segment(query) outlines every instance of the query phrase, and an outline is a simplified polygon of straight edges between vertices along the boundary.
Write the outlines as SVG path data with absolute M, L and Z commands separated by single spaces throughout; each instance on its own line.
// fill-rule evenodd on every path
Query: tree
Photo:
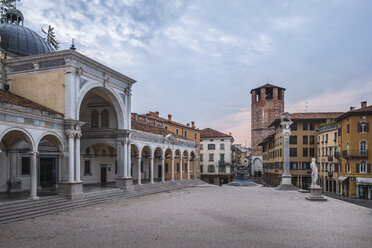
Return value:
M 54 50 L 58 50 L 59 48 L 59 43 L 60 42 L 56 41 L 55 36 L 54 28 L 52 28 L 49 24 L 48 29 L 48 31 L 45 31 L 42 27 L 42 32 L 46 34 L 47 36 L 46 41 L 49 46 Z

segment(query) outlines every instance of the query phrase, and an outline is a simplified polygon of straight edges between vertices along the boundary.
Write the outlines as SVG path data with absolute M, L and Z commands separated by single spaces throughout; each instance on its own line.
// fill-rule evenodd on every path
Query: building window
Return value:
M 168 130 L 168 126 L 165 126 L 165 130 Z
M 189 171 L 188 170 L 188 164 L 186 162 L 184 168 L 185 168 L 185 172 Z
M 225 144 L 220 144 L 220 150 L 224 150 L 225 149 L 225 145 L 224 147 Z
M 368 123 L 366 122 L 360 122 L 362 123 L 358 123 L 358 132 L 363 133 L 365 133 L 369 131 L 368 128 L 369 130 Z
M 290 157 L 297 157 L 297 148 L 290 148 Z
M 106 109 L 102 111 L 101 114 L 101 127 L 108 128 L 109 126 L 109 114 L 108 109 L 107 111 Z
M 342 127 L 338 128 L 338 136 L 340 137 L 342 133 L 342 129 L 341 128 Z
M 213 165 L 209 165 L 208 168 L 208 172 L 212 173 L 215 172 L 215 166 Z
M 215 144 L 208 144 L 208 150 L 215 150 Z
M 303 144 L 306 145 L 308 144 L 308 136 L 303 136 Z
M 176 132 L 176 134 L 179 134 L 179 129 L 177 127 Z
M 22 157 L 22 176 L 29 175 L 30 175 L 30 157 Z
M 337 132 L 334 132 L 334 137 L 333 141 L 336 142 L 337 140 Z
M 165 172 L 168 173 L 169 172 L 168 163 L 165 163 Z
M 315 130 L 315 124 L 313 123 L 309 123 L 309 130 Z
M 224 160 L 225 154 L 220 154 L 220 163 L 222 163 L 222 164 L 226 162 Z
M 303 129 L 304 131 L 308 130 L 308 123 L 303 123 Z
M 297 144 L 297 136 L 290 136 L 290 138 L 289 143 L 292 144 Z
M 363 156 L 367 156 L 367 145 L 366 141 L 361 141 L 360 144 L 360 155 Z
M 303 148 L 303 157 L 308 157 L 308 148 Z
M 302 169 L 303 169 L 305 170 L 310 169 L 310 162 L 303 162 L 302 165 Z
M 310 137 L 310 145 L 314 145 L 315 143 L 315 137 L 316 136 L 312 135 Z
M 326 137 L 325 141 L 327 144 L 328 140 L 328 134 L 326 134 L 325 138 Z
M 200 172 L 203 173 L 203 165 L 200 165 Z
M 180 163 L 177 163 L 177 172 L 180 172 Z
M 290 169 L 295 170 L 297 169 L 297 162 L 290 162 Z
M 86 176 L 88 176 L 86 175 L 91 176 L 91 165 L 90 160 L 85 160 L 84 169 L 84 175 Z
M 351 173 L 350 168 L 350 166 L 348 162 L 346 162 L 345 169 L 346 169 L 346 173 Z
M 226 166 L 224 165 L 220 165 L 219 168 L 219 172 L 224 173 L 226 172 Z
M 367 165 L 366 161 L 361 161 L 359 165 L 359 172 L 362 173 L 367 173 Z
M 290 127 L 291 131 L 297 131 L 297 123 L 292 123 Z
M 91 112 L 91 128 L 98 128 L 99 126 L 99 116 L 98 111 L 95 110 Z
M 348 122 L 346 127 L 347 131 L 347 134 L 351 133 L 350 132 L 350 126 Z
M 203 144 L 200 144 L 200 150 L 203 150 Z
M 214 160 L 214 154 L 209 154 L 209 162 L 213 162 Z
M 185 137 L 187 137 L 187 131 L 184 132 Z
M 197 133 L 195 133 L 194 136 L 195 139 L 197 139 Z
M 309 149 L 310 157 L 315 157 L 315 148 L 311 148 Z
M 203 162 L 203 154 L 200 154 L 200 162 Z

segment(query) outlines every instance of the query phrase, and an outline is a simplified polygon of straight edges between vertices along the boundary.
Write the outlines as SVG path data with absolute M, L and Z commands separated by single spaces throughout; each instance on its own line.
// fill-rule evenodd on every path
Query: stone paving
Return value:
M 119 200 L 94 206 L 77 209 L 0 226 L 0 247 L 164 247 L 359 247 L 372 247 L 372 210 L 330 198 L 325 202 L 312 202 L 305 200 L 306 194 L 295 191 L 286 192 L 259 186 L 246 187 L 216 186 L 201 186 L 181 190 L 128 199 Z

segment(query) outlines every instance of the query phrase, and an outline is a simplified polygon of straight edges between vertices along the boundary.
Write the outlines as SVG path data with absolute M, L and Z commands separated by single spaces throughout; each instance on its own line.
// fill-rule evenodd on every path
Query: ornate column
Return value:
M 31 153 L 30 151 L 31 157 L 31 178 L 30 176 L 31 183 L 30 198 L 35 200 L 39 198 L 37 195 L 37 158 L 38 152 L 36 151 L 32 151 Z
M 130 131 L 128 130 L 118 130 L 117 132 L 118 148 L 118 152 L 117 150 L 118 156 L 118 174 L 116 180 L 116 185 L 117 187 L 125 190 L 129 190 L 133 189 L 133 180 L 130 173 L 131 173 L 130 166 L 131 160 L 130 155 L 131 157 L 130 148 L 130 140 L 129 142 L 130 135 Z
M 187 157 L 187 179 L 190 179 L 190 165 L 189 161 L 190 161 L 189 157 Z
M 154 181 L 154 156 L 151 156 L 150 159 L 151 159 L 150 164 L 150 175 L 151 173 L 150 178 L 150 183 L 152 183 L 153 185 Z
M 172 154 L 171 161 L 171 181 L 174 181 L 174 157 Z
M 196 157 L 195 156 L 193 163 L 194 172 L 193 170 L 194 178 L 195 180 L 198 179 L 198 173 L 197 175 L 198 167 L 198 161 Z
M 80 139 L 82 135 L 81 132 L 76 132 L 75 137 L 75 181 L 77 182 L 81 182 L 80 172 Z
M 74 132 L 70 130 L 71 131 L 67 131 L 66 135 L 68 136 L 69 142 L 69 162 L 68 181 L 70 182 L 74 182 L 74 138 L 75 134 Z
M 127 178 L 128 176 L 128 164 L 127 166 L 128 158 L 128 141 L 126 138 L 123 142 L 123 166 L 124 178 Z
M 291 134 L 290 125 L 293 123 L 290 118 L 290 114 L 287 112 L 282 114 L 281 120 L 281 124 L 283 129 L 283 133 L 284 153 L 284 166 L 283 164 L 284 170 L 281 180 L 281 184 L 276 188 L 279 190 L 297 190 L 297 189 L 293 184 L 292 186 L 290 171 L 289 141 L 290 135 Z
M 139 156 L 138 157 L 138 185 L 142 185 L 141 180 L 141 158 L 143 157 Z
M 160 159 L 162 159 L 162 181 L 164 184 L 165 180 L 165 157 L 164 156 Z
M 131 161 L 131 145 L 129 140 L 128 145 L 127 160 L 128 173 L 128 177 L 132 178 L 132 174 Z

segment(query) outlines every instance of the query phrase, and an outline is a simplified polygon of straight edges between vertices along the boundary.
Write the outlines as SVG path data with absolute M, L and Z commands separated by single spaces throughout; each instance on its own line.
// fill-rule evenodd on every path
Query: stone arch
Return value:
M 59 148 L 60 151 L 64 151 L 64 144 L 62 138 L 58 135 L 54 133 L 50 132 L 44 132 L 39 138 L 36 143 L 38 148 L 41 141 L 44 139 L 48 140 L 51 143 L 56 147 Z
M 27 130 L 20 128 L 13 128 L 13 127 L 6 130 L 1 134 L 0 138 L 0 142 L 4 145 L 9 148 L 14 146 L 14 145 L 23 140 L 24 141 L 30 145 L 30 149 L 34 151 L 36 151 L 37 147 L 36 148 L 34 140 L 32 136 Z
M 125 129 L 126 124 L 129 125 L 124 121 L 129 122 L 126 117 L 127 113 L 126 114 L 125 103 L 120 97 L 114 90 L 109 87 L 104 87 L 103 88 L 101 84 L 95 83 L 97 84 L 91 84 L 84 87 L 81 91 L 79 96 L 77 100 L 76 109 L 76 119 L 79 120 L 80 118 L 80 114 L 81 106 L 85 97 L 91 92 L 94 92 L 108 101 L 112 104 L 115 110 L 117 117 L 118 125 L 118 129 Z

